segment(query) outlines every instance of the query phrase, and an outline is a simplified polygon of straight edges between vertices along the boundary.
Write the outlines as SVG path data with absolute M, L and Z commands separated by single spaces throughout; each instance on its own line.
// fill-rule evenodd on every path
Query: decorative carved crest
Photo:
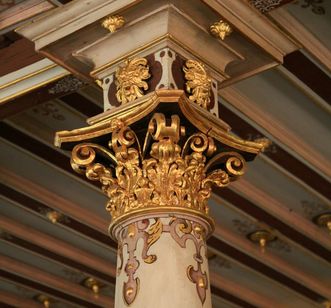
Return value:
M 149 67 L 145 58 L 138 58 L 130 60 L 126 60 L 124 66 L 117 69 L 115 76 L 115 82 L 117 90 L 116 97 L 119 103 L 125 104 L 132 101 L 144 95 L 143 90 L 148 90 L 148 85 L 145 80 L 151 76 L 149 72 Z
M 200 106 L 208 110 L 210 109 L 211 84 L 211 80 L 208 75 L 203 64 L 197 61 L 193 60 L 187 60 L 185 64 L 186 65 L 183 69 L 185 73 L 186 85 L 186 91 L 190 94 L 189 99 L 193 102 L 197 103 Z

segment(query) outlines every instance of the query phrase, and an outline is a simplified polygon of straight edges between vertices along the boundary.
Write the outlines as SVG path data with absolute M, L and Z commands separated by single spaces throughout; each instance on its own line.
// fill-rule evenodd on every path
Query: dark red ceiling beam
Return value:
M 239 261 L 240 263 L 245 265 L 264 275 L 265 276 L 270 278 L 306 297 L 316 302 L 320 303 L 326 300 L 323 296 L 313 291 L 296 281 L 279 272 L 259 261 L 239 250 L 219 239 L 213 236 L 206 242 L 211 247 L 235 260 Z
M 283 66 L 294 75 L 299 79 L 318 95 L 325 100 L 325 102 L 331 105 L 331 78 L 313 62 L 306 56 L 302 52 L 298 50 L 291 53 L 285 56 Z
M 7 47 L 0 50 L 0 57 L 1 61 L 0 70 L 0 77 L 4 75 L 8 74 L 22 68 L 41 60 L 45 58 L 44 57 L 36 53 L 34 47 L 34 43 L 24 38 L 23 38 L 16 41 Z
M 29 211 L 33 212 L 41 216 L 45 216 L 47 212 L 55 210 L 54 209 L 45 204 L 22 193 L 10 187 L 0 183 L 0 188 L 1 194 L 9 200 L 16 203 L 20 205 Z M 60 219 L 56 224 L 62 225 L 67 228 L 79 233 L 95 241 L 102 243 L 107 247 L 111 247 L 116 250 L 118 245 L 108 236 L 104 234 L 100 233 L 96 233 L 94 229 L 67 215 L 67 219 Z
M 16 284 L 22 285 L 35 290 L 41 293 L 45 293 L 72 303 L 84 307 L 99 308 L 103 306 L 93 304 L 74 296 L 48 286 L 25 277 L 23 277 L 5 270 L 6 269 L 0 269 L 0 277 L 1 277 Z

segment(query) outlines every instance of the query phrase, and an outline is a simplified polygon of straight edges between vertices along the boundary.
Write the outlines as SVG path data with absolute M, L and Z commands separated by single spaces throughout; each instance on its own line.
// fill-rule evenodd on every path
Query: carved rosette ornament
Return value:
M 184 69 L 188 98 L 183 90 L 160 90 L 144 95 L 142 91 L 148 88 L 146 81 L 150 76 L 147 60 L 140 58 L 126 61 L 124 65 L 117 70 L 115 77 L 117 89 L 116 97 L 122 104 L 133 103 L 121 106 L 89 120 L 90 127 L 56 133 L 56 145 L 64 144 L 67 149 L 72 149 L 71 164 L 74 170 L 92 181 L 98 182 L 102 191 L 108 198 L 107 209 L 113 218 L 109 228 L 110 235 L 119 242 L 118 265 L 118 283 L 115 289 L 121 288 L 124 305 L 130 305 L 138 300 L 137 305 L 141 305 L 138 294 L 154 286 L 144 275 L 150 266 L 158 267 L 159 260 L 176 267 L 180 264 L 166 259 L 160 253 L 174 242 L 173 251 L 185 250 L 182 269 L 173 271 L 173 275 L 178 275 L 179 280 L 183 279 L 195 285 L 196 293 L 203 307 L 211 305 L 206 250 L 206 239 L 213 231 L 213 221 L 209 214 L 208 200 L 211 194 L 213 186 L 224 187 L 244 174 L 246 167 L 246 161 L 252 160 L 265 146 L 261 143 L 241 140 L 229 133 L 229 127 L 208 111 L 211 92 L 211 82 L 202 63 L 191 60 L 186 61 Z M 156 281 L 161 287 L 164 282 Z

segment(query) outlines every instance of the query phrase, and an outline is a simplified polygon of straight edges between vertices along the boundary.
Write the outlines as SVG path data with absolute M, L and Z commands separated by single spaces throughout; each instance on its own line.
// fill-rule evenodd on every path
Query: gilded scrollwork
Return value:
M 197 103 L 200 106 L 208 110 L 210 109 L 211 95 L 211 80 L 207 73 L 203 64 L 197 61 L 193 60 L 187 60 L 183 69 L 185 74 L 186 84 L 186 91 L 190 94 L 189 99 L 193 102 Z
M 244 161 L 240 154 L 228 152 L 223 153 L 218 157 L 222 159 L 226 157 L 225 164 L 225 170 L 214 170 L 208 174 L 205 173 L 218 161 L 212 158 L 206 166 L 206 156 L 212 155 L 215 150 L 213 139 L 201 133 L 196 134 L 188 139 L 182 150 L 177 143 L 183 133 L 183 129 L 179 124 L 179 116 L 173 116 L 170 127 L 165 125 L 165 117 L 161 114 L 157 114 L 151 120 L 148 133 L 156 142 L 151 145 L 149 154 L 151 158 L 144 158 L 147 145 L 143 145 L 144 153 L 141 149 L 138 138 L 133 131 L 122 123 L 115 124 L 110 144 L 114 154 L 107 149 L 89 143 L 76 146 L 73 150 L 72 161 L 73 168 L 79 172 L 85 171 L 87 179 L 101 182 L 103 190 L 109 197 L 107 208 L 111 213 L 114 219 L 128 212 L 144 207 L 177 206 L 191 208 L 208 214 L 207 200 L 211 192 L 211 183 L 220 186 L 226 186 L 232 179 L 243 173 Z M 106 156 L 114 166 L 113 170 L 99 163 L 94 163 L 97 151 L 104 157 Z
M 203 265 L 206 260 L 206 239 L 207 231 L 202 225 L 197 222 L 182 218 L 171 218 L 163 220 L 160 218 L 152 218 L 150 219 L 144 219 L 130 224 L 121 230 L 118 238 L 119 242 L 119 258 L 118 275 L 122 271 L 123 265 L 123 252 L 124 246 L 127 246 L 128 257 L 124 269 L 127 279 L 123 284 L 123 299 L 128 306 L 134 301 L 139 291 L 139 287 L 141 283 L 139 278 L 138 271 L 140 264 L 139 259 L 136 253 L 138 240 L 143 239 L 143 245 L 141 253 L 141 259 L 148 264 L 152 264 L 157 260 L 157 256 L 148 253 L 150 247 L 158 241 L 163 233 L 169 233 L 171 236 L 181 248 L 186 248 L 187 241 L 192 241 L 195 248 L 195 252 L 192 256 L 192 260 L 196 265 L 188 264 L 186 270 L 186 274 L 189 281 L 193 282 L 196 286 L 197 293 L 203 305 L 206 299 L 206 293 L 209 285 L 207 272 L 203 270 Z
M 109 145 L 110 149 L 91 143 L 86 143 L 78 145 L 73 149 L 71 162 L 73 169 L 80 173 L 84 173 L 88 179 L 100 182 L 104 193 L 110 198 L 106 207 L 114 219 L 135 211 L 148 208 L 156 208 L 179 207 L 198 211 L 204 215 L 208 215 L 208 207 L 207 202 L 211 193 L 212 185 L 223 187 L 235 180 L 245 172 L 245 159 L 237 152 L 222 152 L 212 157 L 216 150 L 214 139 L 202 133 L 195 133 L 184 141 L 185 129 L 180 124 L 180 117 L 174 114 L 168 122 L 163 114 L 156 113 L 150 121 L 143 146 L 133 130 L 117 119 L 111 123 L 113 131 Z M 107 159 L 109 164 L 100 163 Z M 180 142 L 185 143 L 181 148 Z M 153 140 L 152 144 L 149 140 Z
M 206 254 L 207 249 L 205 241 L 206 233 L 203 227 L 199 224 L 195 222 L 180 218 L 173 218 L 170 223 L 170 233 L 172 237 L 182 248 L 186 248 L 186 243 L 189 239 L 193 242 L 196 250 L 196 252 L 193 256 L 193 258 L 196 263 L 196 267 L 192 265 L 188 265 L 187 270 L 187 275 L 190 281 L 194 283 L 196 287 L 197 292 L 202 304 L 204 304 L 206 297 L 206 291 L 208 287 L 208 276 L 206 272 L 202 270 L 202 267 L 204 260 L 202 253 L 202 251 Z
M 127 305 L 132 304 L 138 294 L 140 283 L 139 277 L 136 277 L 136 273 L 140 265 L 136 255 L 137 243 L 139 239 L 143 239 L 144 244 L 141 257 L 145 263 L 149 264 L 154 263 L 157 259 L 157 255 L 148 254 L 149 249 L 160 237 L 162 233 L 163 227 L 162 223 L 160 219 L 155 219 L 154 223 L 150 225 L 150 220 L 146 219 L 132 224 L 123 229 L 119 237 L 119 252 L 120 264 L 118 268 L 118 273 L 122 270 L 123 264 L 123 250 L 124 246 L 127 246 L 128 255 L 128 259 L 124 269 L 128 279 L 123 285 L 123 297 Z
M 131 102 L 140 97 L 144 96 L 143 89 L 145 92 L 148 88 L 148 85 L 146 81 L 151 76 L 149 72 L 149 67 L 145 58 L 134 58 L 136 59 L 126 60 L 123 66 L 119 67 L 115 73 L 116 95 L 117 100 L 122 104 L 125 104 Z

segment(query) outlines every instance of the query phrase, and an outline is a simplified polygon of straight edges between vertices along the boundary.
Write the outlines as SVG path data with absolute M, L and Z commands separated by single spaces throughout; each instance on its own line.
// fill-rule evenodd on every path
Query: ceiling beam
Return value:
M 281 9 L 274 10 L 269 13 L 272 19 L 276 21 L 279 26 L 285 31 L 290 34 L 293 39 L 297 41 L 318 61 L 322 64 L 331 72 L 331 53 L 329 49 L 311 32 L 298 20 L 287 10 L 283 8 L 279 8 Z M 305 68 L 309 72 L 310 71 Z
M 28 0 L 13 6 L 1 12 L 0 13 L 0 33 L 12 29 L 16 27 L 24 21 L 37 15 L 41 13 L 49 10 L 56 7 L 56 5 L 50 1 L 44 0 Z
M 18 70 L 43 59 L 44 57 L 36 53 L 34 47 L 33 43 L 26 39 L 23 38 L 16 41 L 7 47 L 0 50 L 1 65 L 0 68 L 0 77 Z
M 216 225 L 215 227 L 214 236 L 219 239 L 224 241 L 229 244 L 236 243 L 236 248 L 242 251 L 256 259 L 258 259 L 265 264 L 275 269 L 279 272 L 298 281 L 303 285 L 317 293 L 322 295 L 327 299 L 331 293 L 331 286 L 327 286 L 319 280 L 312 276 L 306 273 L 301 269 L 292 264 L 290 264 L 281 258 L 274 254 L 268 251 L 261 255 L 260 247 L 252 243 L 245 238 L 234 233 L 225 227 L 221 225 Z
M 267 131 L 271 135 L 296 153 L 312 166 L 318 170 L 322 174 L 331 179 L 331 163 L 327 158 L 322 156 L 321 154 L 308 144 L 301 138 L 294 133 L 284 128 L 284 126 L 272 116 L 260 110 L 249 98 L 239 91 L 232 87 L 227 87 L 219 90 L 219 95 L 223 98 L 243 114 Z
M 241 195 L 245 196 L 247 204 L 249 204 L 249 200 L 255 205 L 257 205 L 265 211 L 270 214 L 278 220 L 273 223 L 266 221 L 267 223 L 303 247 L 315 253 L 316 255 L 321 257 L 328 262 L 331 263 L 331 243 L 329 235 L 314 224 L 288 208 L 280 202 L 269 195 L 265 192 L 248 181 L 244 177 L 240 180 L 233 184 L 232 189 Z M 308 243 L 306 239 L 302 238 L 298 240 L 297 236 L 293 236 L 294 233 L 298 233 L 305 237 L 305 236 L 314 242 L 319 244 L 318 246 L 314 246 L 312 242 Z M 285 229 L 280 226 L 280 225 L 283 224 L 290 227 Z M 265 214 L 262 217 L 256 218 L 262 220 Z M 295 229 L 294 229 L 289 226 L 295 226 Z M 305 245 L 304 242 L 308 244 Z
M 280 146 L 277 143 L 273 142 L 273 151 L 267 149 L 263 154 L 273 161 L 277 165 L 293 175 L 294 177 L 298 179 L 298 183 L 304 182 L 307 185 L 312 188 L 312 190 L 322 195 L 331 201 L 331 183 L 311 168 L 286 151 Z M 265 137 L 262 133 L 223 104 L 219 103 L 219 111 L 225 121 L 232 127 L 232 131 L 240 137 L 244 139 Z
M 304 83 L 324 100 L 327 104 L 331 105 L 331 90 L 330 86 L 331 80 L 330 76 L 322 70 L 314 63 L 300 51 L 295 51 L 284 58 L 283 66 L 294 75 Z
M 97 256 L 56 238 L 56 237 L 48 235 L 28 226 L 24 225 L 4 216 L 0 216 L 0 221 L 1 229 L 6 231 L 9 234 L 39 246 L 46 250 L 71 260 L 75 262 L 77 268 L 89 275 L 95 275 L 95 277 L 104 281 L 105 282 L 110 283 L 111 277 L 116 277 L 116 268 L 112 265 L 110 261 L 102 259 L 103 258 Z M 86 272 L 85 268 L 89 268 L 94 270 L 87 270 Z M 84 265 L 85 267 L 79 266 Z
M 53 295 L 61 293 L 62 294 L 56 296 L 70 301 L 77 304 L 83 305 L 88 305 L 88 307 L 113 307 L 113 299 L 102 295 L 95 297 L 92 291 L 79 285 L 70 282 L 64 279 L 49 273 L 43 271 L 33 266 L 26 264 L 3 255 L 0 255 L 0 265 L 1 269 L 0 276 L 10 279 L 10 277 L 17 281 L 29 280 L 26 285 L 34 286 L 43 285 L 50 289 L 49 294 Z
M 85 85 L 83 82 L 79 81 L 76 77 L 70 76 L 65 76 L 53 81 L 52 81 L 36 89 L 30 90 L 26 93 L 7 101 L 0 103 L 0 120 L 1 120 L 19 113 L 25 110 L 38 105 L 46 102 L 52 100 L 59 98 L 65 95 L 68 95 L 76 91 Z
M 214 272 L 210 271 L 210 278 L 212 282 L 213 280 L 213 285 L 222 290 L 231 294 L 240 294 L 241 299 L 246 302 L 237 303 L 243 307 L 247 307 L 245 303 L 248 303 L 254 307 L 267 308 L 276 307 L 280 307 L 279 303 L 254 291 L 236 283 L 225 278 L 220 275 L 215 274 Z
M 41 308 L 41 304 L 31 299 L 27 298 L 23 298 L 23 297 L 11 292 L 3 291 L 5 290 L 0 290 L 0 306 L 6 308 L 5 304 L 15 307 L 22 307 L 37 308 Z

